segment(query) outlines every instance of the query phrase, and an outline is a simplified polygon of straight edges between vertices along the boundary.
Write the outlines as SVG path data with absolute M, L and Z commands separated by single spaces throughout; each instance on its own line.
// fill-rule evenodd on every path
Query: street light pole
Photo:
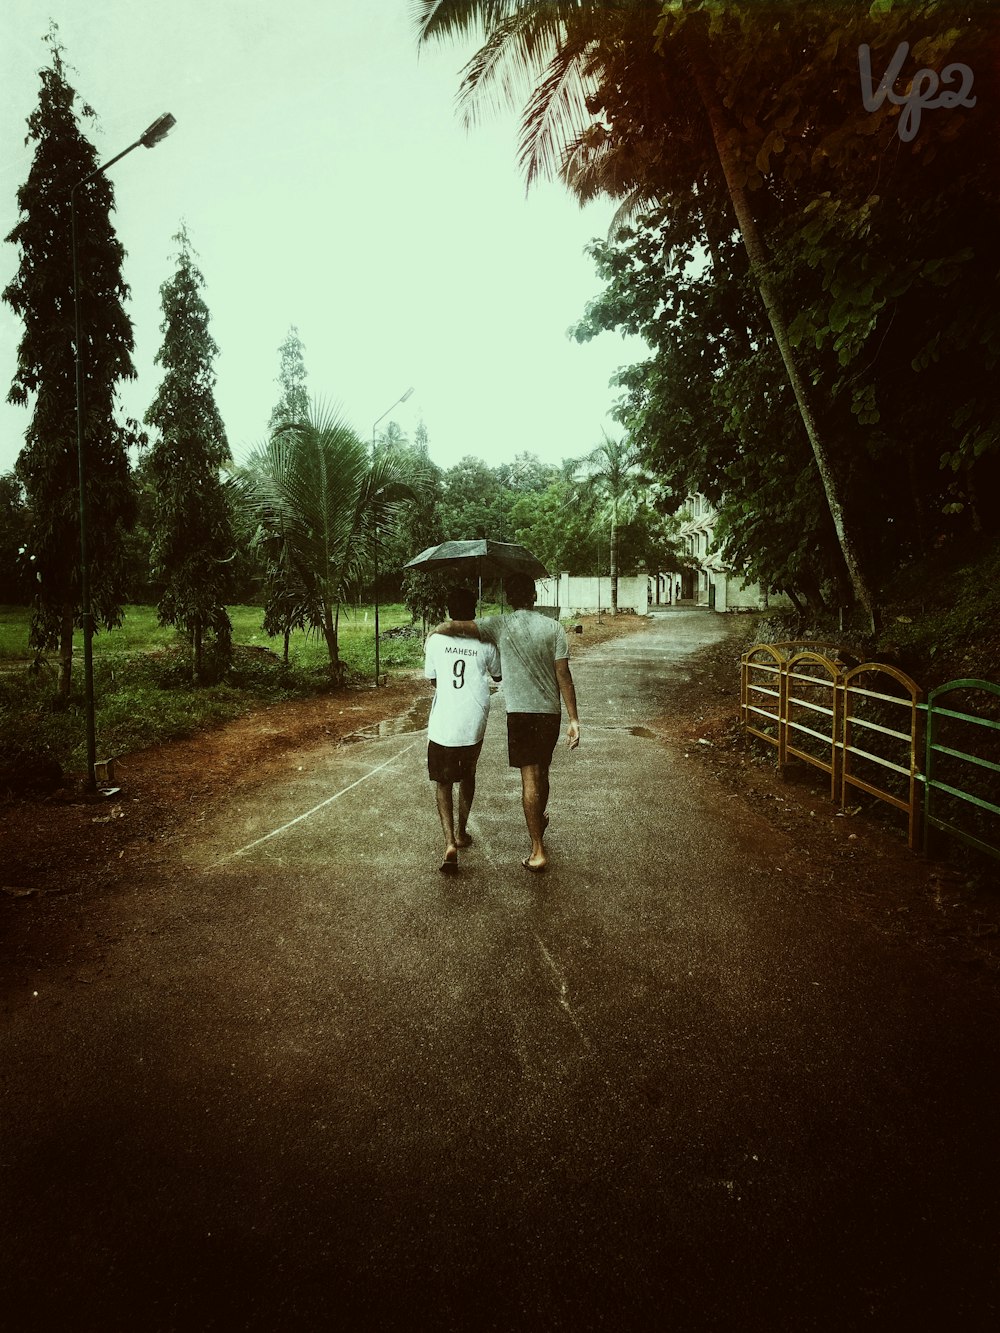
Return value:
M 375 529 L 374 564 L 374 623 L 375 645 L 375 687 L 379 688 L 380 676 L 379 610 L 378 580 L 379 576 L 379 531 L 378 518 L 376 509 Z M 373 464 L 376 456 L 376 426 L 397 406 L 406 401 L 413 393 L 412 386 L 373 423 L 372 434 L 372 458 Z
M 87 498 L 84 393 L 85 372 L 80 303 L 80 282 L 78 252 L 76 206 L 77 192 L 137 147 L 152 148 L 166 135 L 176 122 L 171 113 L 165 113 L 152 123 L 138 140 L 74 185 L 70 191 L 70 209 L 74 323 L 75 384 L 80 540 L 80 590 L 82 609 L 87 765 L 84 786 L 89 793 L 96 789 L 96 737 L 93 669 L 93 617 L 90 593 L 89 546 L 89 507 Z

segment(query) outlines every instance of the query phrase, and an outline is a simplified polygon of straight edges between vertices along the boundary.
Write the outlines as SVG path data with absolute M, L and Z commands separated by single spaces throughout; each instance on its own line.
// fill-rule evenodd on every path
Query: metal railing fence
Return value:
M 888 664 L 869 661 L 848 667 L 851 651 L 838 645 L 794 643 L 758 644 L 741 655 L 740 715 L 744 730 L 776 748 L 779 768 L 797 759 L 827 774 L 831 799 L 846 807 L 849 789 L 860 790 L 906 815 L 908 846 L 927 850 L 932 831 L 943 832 L 987 854 L 1000 858 L 1000 685 L 973 679 L 951 681 L 931 691 L 925 703 L 921 687 L 907 674 Z M 952 728 L 971 728 L 988 739 L 984 747 L 942 735 L 945 723 Z M 947 707 L 944 702 L 958 694 L 977 695 L 977 706 Z M 976 814 L 972 824 L 953 809 L 956 804 Z
M 930 843 L 934 831 L 947 833 L 982 852 L 1000 857 L 1000 762 L 982 753 L 971 753 L 978 742 L 993 742 L 992 752 L 1000 757 L 1000 685 L 972 678 L 954 680 L 932 690 L 928 696 L 925 757 L 923 818 L 926 844 Z M 995 843 L 962 825 L 955 815 L 949 816 L 945 808 L 957 802 L 987 815 L 986 823 L 997 830 Z M 944 700 L 958 693 L 985 695 L 979 710 L 973 712 L 947 707 Z M 957 740 L 945 745 L 941 735 L 947 725 L 960 730 L 971 738 L 963 742 L 969 749 L 959 749 Z M 942 769 L 958 772 L 961 787 L 941 776 Z M 991 705 L 994 717 L 986 716 L 986 708 Z

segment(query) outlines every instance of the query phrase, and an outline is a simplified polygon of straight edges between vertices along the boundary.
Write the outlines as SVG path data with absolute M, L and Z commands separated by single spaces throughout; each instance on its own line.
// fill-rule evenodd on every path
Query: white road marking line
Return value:
M 550 969 L 558 983 L 558 1002 L 560 1006 L 568 1016 L 582 1044 L 587 1051 L 592 1051 L 591 1044 L 583 1030 L 569 1002 L 568 995 L 568 984 L 564 975 L 556 964 L 537 932 L 532 933 Z
M 557 982 L 557 1000 L 559 1005 L 567 1015 L 584 1047 L 588 1052 L 592 1051 L 591 1043 L 584 1032 L 569 1002 L 569 984 L 536 930 L 532 930 L 531 934 L 538 946 L 550 971 Z M 500 868 L 493 854 L 493 845 L 482 829 L 480 822 L 470 819 L 470 827 L 478 847 L 494 872 L 499 872 Z M 517 919 L 509 902 L 504 898 L 503 905 L 508 916 L 513 922 Z
M 545 961 L 557 984 L 557 1002 L 568 1017 L 584 1049 L 589 1053 L 593 1054 L 593 1047 L 574 1011 L 569 1001 L 569 986 L 565 976 L 556 963 L 537 931 L 532 930 L 531 934 L 538 946 Z M 478 820 L 474 825 L 471 819 L 470 823 L 476 842 L 494 871 L 499 871 L 500 867 L 494 857 L 491 841 L 482 830 Z M 514 921 L 515 915 L 509 902 L 504 898 L 503 904 L 508 916 Z
M 228 854 L 214 865 L 219 866 L 232 859 L 281 834 L 300 822 L 310 817 L 388 766 L 420 742 L 418 738 L 389 758 L 311 809 L 297 816 L 283 825 L 260 837 L 243 847 Z

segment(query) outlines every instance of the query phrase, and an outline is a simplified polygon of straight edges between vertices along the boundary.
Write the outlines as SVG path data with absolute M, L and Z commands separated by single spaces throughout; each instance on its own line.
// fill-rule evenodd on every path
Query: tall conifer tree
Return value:
M 42 71 L 38 105 L 29 118 L 26 142 L 36 145 L 27 181 L 18 191 L 20 218 L 5 240 L 19 248 L 20 266 L 1 297 L 23 320 L 24 330 L 8 401 L 31 407 L 31 418 L 17 465 L 32 517 L 30 544 L 36 578 L 30 643 L 40 650 L 59 644 L 61 694 L 70 690 L 74 625 L 81 623 L 79 496 L 77 449 L 71 207 L 71 190 L 99 166 L 97 154 L 79 127 L 75 91 L 70 85 L 55 25 L 45 39 L 52 59 Z M 129 292 L 122 275 L 124 252 L 109 221 L 115 195 L 110 180 L 101 174 L 76 193 L 77 245 L 84 373 L 85 471 L 88 499 L 90 589 L 95 628 L 120 623 L 125 599 L 124 539 L 135 518 L 135 500 L 127 449 L 138 438 L 135 423 L 117 424 L 114 414 L 117 383 L 134 377 L 132 325 L 122 305 Z M 79 114 L 90 120 L 96 113 L 84 103 Z
M 232 459 L 223 423 L 215 401 L 213 362 L 219 350 L 208 329 L 209 311 L 200 293 L 205 281 L 195 263 L 185 226 L 174 238 L 179 247 L 175 275 L 161 286 L 163 342 L 155 360 L 164 367 L 164 379 L 144 419 L 157 433 L 149 454 L 148 471 L 154 488 L 152 561 L 154 578 L 163 588 L 158 601 L 159 620 L 185 631 L 192 648 L 192 677 L 196 682 L 202 676 L 204 632 L 211 630 L 221 651 L 228 653 L 231 642 L 231 624 L 224 604 L 230 588 L 234 544 L 230 508 L 220 472 Z
M 279 349 L 280 364 L 278 382 L 281 386 L 281 395 L 271 414 L 269 428 L 274 430 L 284 425 L 301 423 L 307 419 L 309 408 L 304 357 L 304 346 L 299 336 L 297 327 L 292 325 Z
M 270 543 L 257 548 L 265 557 L 265 589 L 264 630 L 270 635 L 282 634 L 284 646 L 283 661 L 288 665 L 290 637 L 293 630 L 306 628 L 308 612 L 308 593 L 298 571 L 289 563 L 287 545 Z M 279 349 L 279 372 L 277 380 L 281 387 L 281 394 L 270 415 L 269 430 L 273 433 L 282 429 L 302 424 L 310 416 L 303 345 L 296 326 L 292 325 Z

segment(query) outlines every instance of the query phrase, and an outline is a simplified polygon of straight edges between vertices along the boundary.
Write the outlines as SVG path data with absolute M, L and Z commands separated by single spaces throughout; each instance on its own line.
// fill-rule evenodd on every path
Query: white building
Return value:
M 687 497 L 685 509 L 681 513 L 680 535 L 684 551 L 692 567 L 681 575 L 682 598 L 719 611 L 758 610 L 771 606 L 792 606 L 786 595 L 768 594 L 759 584 L 745 580 L 739 573 L 728 568 L 714 548 L 714 535 L 716 512 L 704 496 L 694 493 Z

